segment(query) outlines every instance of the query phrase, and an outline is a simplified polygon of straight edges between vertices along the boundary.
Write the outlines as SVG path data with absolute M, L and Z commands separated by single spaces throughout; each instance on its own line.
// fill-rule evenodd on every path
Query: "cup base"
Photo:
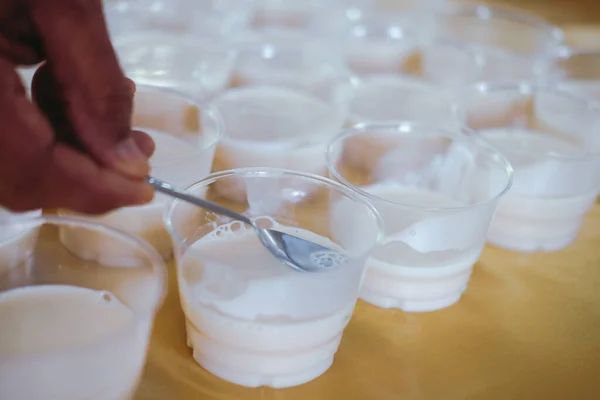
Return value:
M 399 309 L 405 312 L 418 313 L 438 311 L 449 307 L 457 303 L 461 298 L 466 287 L 458 293 L 454 293 L 440 298 L 435 299 L 413 300 L 396 298 L 377 294 L 368 290 L 363 289 L 361 292 L 360 298 L 368 303 L 384 309 Z
M 266 386 L 276 389 L 282 389 L 301 385 L 310 382 L 324 374 L 330 368 L 334 360 L 333 354 L 311 368 L 304 371 L 290 374 L 272 374 L 250 373 L 244 371 L 240 371 L 212 361 L 205 358 L 198 351 L 194 350 L 194 358 L 199 365 L 214 375 L 229 382 L 246 387 L 254 388 Z
M 245 387 L 271 387 L 277 389 L 298 386 L 316 379 L 329 369 L 340 344 L 342 332 L 338 331 L 322 337 L 306 332 L 312 340 L 312 344 L 299 345 L 299 341 L 282 331 L 270 336 L 260 334 L 261 330 L 255 330 L 254 333 L 259 332 L 258 336 L 239 330 L 227 339 L 226 334 L 208 336 L 206 331 L 200 331 L 187 319 L 186 326 L 188 347 L 193 348 L 193 356 L 197 363 L 209 372 L 226 381 Z M 297 332 L 303 328 L 297 324 L 289 327 Z M 272 347 L 273 342 L 281 342 L 280 346 Z M 245 341 L 245 346 L 241 347 L 240 340 Z
M 468 255 L 436 267 L 428 267 L 400 266 L 380 261 L 374 258 L 369 260 L 367 271 L 360 295 L 361 299 L 376 306 L 387 309 L 397 309 L 407 312 L 429 312 L 444 309 L 458 302 L 467 286 L 480 253 L 479 248 Z

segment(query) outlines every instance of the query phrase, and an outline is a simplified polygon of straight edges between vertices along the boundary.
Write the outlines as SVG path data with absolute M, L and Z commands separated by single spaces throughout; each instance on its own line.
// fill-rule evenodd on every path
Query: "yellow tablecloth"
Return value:
M 462 301 L 449 309 L 427 314 L 408 314 L 398 311 L 383 310 L 360 302 L 347 329 L 333 367 L 321 378 L 300 387 L 277 391 L 265 388 L 248 389 L 229 384 L 211 375 L 195 363 L 185 340 L 184 318 L 179 302 L 173 266 L 170 266 L 170 293 L 158 317 L 145 373 L 137 396 L 138 400 L 263 400 L 267 399 L 290 400 L 399 400 L 463 400 L 467 399 L 498 400 L 589 400 L 600 399 L 600 203 L 588 217 L 578 242 L 568 249 L 557 253 L 524 255 L 489 247 L 485 251 Z M 600 47 L 600 29 L 575 29 L 568 37 L 586 47 Z
M 421 400 L 496 399 L 540 400 L 561 399 L 595 400 L 600 397 L 600 203 L 589 216 L 579 240 L 569 249 L 553 254 L 522 255 L 490 247 L 486 249 L 462 301 L 449 309 L 427 314 L 408 314 L 398 311 L 383 310 L 361 302 L 347 329 L 333 367 L 322 377 L 301 387 L 276 391 L 264 388 L 248 389 L 229 384 L 209 374 L 194 362 L 185 341 L 184 317 L 180 308 L 173 268 L 171 268 L 170 294 L 157 320 L 147 366 L 137 399 L 144 400 L 188 399 L 227 400 L 265 399 L 306 400 L 336 399 L 377 400 L 417 399 Z

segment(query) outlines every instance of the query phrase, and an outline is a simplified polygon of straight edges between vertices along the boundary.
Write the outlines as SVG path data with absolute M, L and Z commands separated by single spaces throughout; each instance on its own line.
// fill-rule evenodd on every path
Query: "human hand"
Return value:
M 146 203 L 153 198 L 153 190 L 143 179 L 149 174 L 149 159 L 154 149 L 154 143 L 145 133 L 131 131 L 130 124 L 134 84 L 125 78 L 119 66 L 109 39 L 102 12 L 101 0 L 1 0 L 0 6 L 0 205 L 17 212 L 41 208 L 66 208 L 83 213 L 103 213 L 119 207 Z M 32 91 L 35 104 L 30 101 L 15 69 L 19 65 L 35 65 L 46 60 L 35 74 Z

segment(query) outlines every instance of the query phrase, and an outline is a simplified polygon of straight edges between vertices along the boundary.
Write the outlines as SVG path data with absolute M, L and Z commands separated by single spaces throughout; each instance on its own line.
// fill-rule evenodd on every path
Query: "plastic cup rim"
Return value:
M 198 188 L 205 187 L 221 179 L 232 177 L 278 177 L 287 176 L 321 185 L 337 191 L 361 206 L 375 222 L 377 230 L 377 236 L 374 240 L 374 247 L 384 239 L 384 223 L 378 211 L 374 205 L 365 198 L 351 188 L 343 185 L 328 178 L 314 174 L 284 169 L 267 167 L 248 167 L 225 170 L 213 173 L 201 180 L 187 187 L 185 191 L 192 191 Z M 167 229 L 175 241 L 179 243 L 185 243 L 185 240 L 178 235 L 172 221 L 172 216 L 177 205 L 184 201 L 173 199 L 165 210 L 164 218 Z
M 508 192 L 512 186 L 513 182 L 514 170 L 507 158 L 489 144 L 470 135 L 465 128 L 460 132 L 431 125 L 408 121 L 383 121 L 379 122 L 360 123 L 344 130 L 328 144 L 326 152 L 326 164 L 331 174 L 344 185 L 371 200 L 388 204 L 407 209 L 428 212 L 456 212 L 481 207 L 493 202 L 500 198 Z M 415 128 L 422 128 L 438 132 L 434 137 L 442 137 L 467 141 L 472 143 L 479 148 L 485 150 L 489 159 L 494 159 L 499 165 L 503 165 L 506 176 L 506 183 L 502 190 L 482 201 L 457 207 L 423 207 L 386 199 L 372 194 L 351 183 L 342 176 L 334 165 L 332 158 L 333 148 L 340 142 L 361 134 L 367 133 L 371 130 L 395 130 L 400 136 L 409 132 Z
M 158 92 L 176 97 L 196 107 L 200 112 L 208 114 L 210 119 L 216 124 L 217 131 L 214 136 L 201 147 L 195 146 L 203 152 L 207 152 L 213 149 L 220 142 L 224 135 L 225 128 L 223 119 L 219 111 L 211 102 L 207 101 L 201 100 L 196 96 L 191 95 L 182 91 L 167 87 L 145 84 L 140 84 L 136 83 L 136 91 Z M 187 161 L 199 156 L 195 154 L 190 156 L 180 157 L 176 157 L 167 161 L 151 162 L 152 166 L 156 166 L 160 167 L 170 165 L 175 163 Z M 174 137 L 170 132 L 163 132 Z M 138 127 L 143 131 L 145 127 Z
M 584 110 L 597 114 L 600 121 L 600 104 L 593 100 L 582 97 L 555 86 L 541 84 L 537 84 L 526 81 L 518 81 L 516 82 L 479 82 L 463 88 L 463 94 L 468 94 L 470 90 L 485 94 L 510 93 L 517 93 L 523 95 L 532 95 L 536 93 L 543 93 L 550 94 L 580 105 Z M 590 158 L 594 158 L 600 156 L 600 145 L 598 149 L 575 155 L 567 155 L 551 153 L 546 154 L 544 158 L 556 160 L 580 160 Z M 465 113 L 464 107 L 459 104 L 456 111 L 460 114 Z M 476 135 L 477 130 L 466 128 L 470 133 Z M 462 95 L 458 98 L 465 98 Z M 464 120 L 464 114 L 461 118 Z
M 140 249 L 149 260 L 152 266 L 153 274 L 158 280 L 159 285 L 158 290 L 160 294 L 156 300 L 156 304 L 152 311 L 154 315 L 158 312 L 166 299 L 168 276 L 165 263 L 163 259 L 153 247 L 141 238 L 110 226 L 92 221 L 79 217 L 69 217 L 43 214 L 43 215 L 32 217 L 23 217 L 17 216 L 6 220 L 6 222 L 0 222 L 0 227 L 3 225 L 14 225 L 32 229 L 40 228 L 45 225 L 62 226 L 71 226 L 89 229 L 111 236 Z M 134 309 L 134 313 L 137 314 Z

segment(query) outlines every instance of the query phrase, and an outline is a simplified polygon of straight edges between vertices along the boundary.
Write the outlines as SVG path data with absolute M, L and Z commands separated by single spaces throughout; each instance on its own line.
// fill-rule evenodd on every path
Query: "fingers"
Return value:
M 47 121 L 37 107 L 28 101 L 23 87 L 11 64 L 0 58 L 0 119 L 2 126 L 0 133 L 0 204 L 14 211 L 23 211 L 40 208 L 66 208 L 85 213 L 102 213 L 119 207 L 146 203 L 153 198 L 152 188 L 143 181 L 130 179 L 118 172 L 102 166 L 85 154 L 65 144 L 56 142 L 51 124 Z M 136 133 L 133 137 L 143 143 L 145 136 Z M 147 146 L 146 151 L 152 150 Z
M 17 65 L 33 65 L 37 64 L 43 60 L 43 53 L 39 39 L 35 32 L 32 22 L 28 14 L 28 9 L 24 3 L 20 1 L 6 1 L 0 1 L 0 56 L 10 60 Z
M 47 101 L 40 102 L 40 106 L 50 116 L 53 127 L 70 128 L 69 137 L 77 142 L 102 165 L 115 169 L 128 176 L 142 179 L 149 173 L 148 159 L 136 140 L 131 137 L 130 121 L 132 109 L 132 95 L 131 84 L 123 75 L 109 39 L 102 11 L 101 0 L 30 0 L 32 19 L 41 38 L 47 62 L 42 71 L 38 71 L 40 83 L 35 91 L 43 92 Z M 60 104 L 50 107 L 50 103 Z

